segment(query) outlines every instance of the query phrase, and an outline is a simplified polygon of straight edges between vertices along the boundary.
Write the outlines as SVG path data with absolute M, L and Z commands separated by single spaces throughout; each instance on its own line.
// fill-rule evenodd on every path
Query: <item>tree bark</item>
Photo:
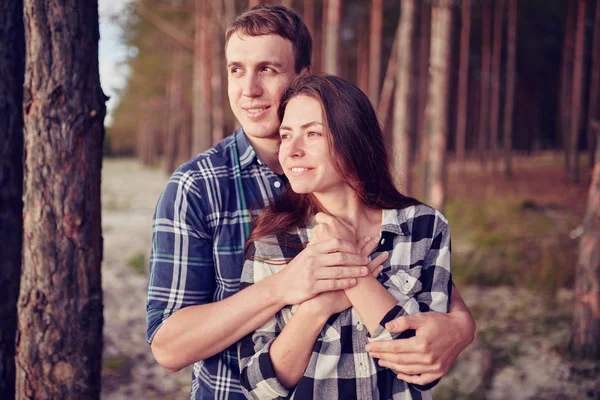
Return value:
M 210 148 L 212 143 L 212 126 L 211 122 L 212 106 L 211 69 L 211 60 L 210 43 L 211 39 L 210 20 L 206 15 L 210 15 L 210 8 L 208 3 L 204 0 L 195 0 L 195 40 L 194 63 L 194 77 L 193 81 L 194 93 L 192 149 L 193 154 L 198 154 Z
M 588 116 L 588 141 L 589 163 L 590 166 L 594 165 L 596 140 L 596 137 L 592 128 L 594 121 L 600 121 L 600 35 L 600 2 L 596 2 L 596 6 L 594 22 L 594 28 L 592 48 L 591 80 L 590 87 L 589 109 Z
M 471 28 L 471 4 L 470 0 L 465 0 L 462 2 L 461 23 L 460 52 L 459 79 L 458 82 L 458 95 L 457 118 L 456 135 L 455 150 L 457 161 L 463 163 L 465 160 L 466 128 L 467 128 L 467 101 L 468 87 L 469 65 L 470 32 Z
M 414 137 L 414 106 L 415 102 L 413 98 L 414 91 L 413 76 L 415 60 L 415 28 L 416 12 L 414 0 L 405 0 L 402 2 L 397 49 L 397 54 L 403 55 L 397 59 L 398 66 L 397 71 L 394 110 L 394 132 L 392 140 L 392 157 L 395 169 L 395 183 L 404 193 L 411 194 L 412 184 L 410 166 L 413 159 L 412 144 Z
M 491 14 L 490 6 L 488 2 L 482 2 L 482 56 L 481 79 L 481 103 L 479 124 L 478 145 L 478 150 L 481 163 L 485 164 L 487 148 L 486 139 L 488 138 L 490 103 L 490 57 L 491 41 L 490 36 Z
M 432 26 L 430 60 L 430 77 L 428 94 L 427 117 L 430 130 L 429 138 L 431 149 L 429 153 L 429 175 L 427 191 L 427 200 L 431 206 L 439 210 L 443 210 L 445 201 L 446 171 L 445 165 L 447 134 L 447 124 L 449 112 L 449 86 L 451 58 L 450 54 L 452 29 L 451 6 L 443 3 L 438 5 L 434 5 L 432 11 Z
M 335 75 L 339 75 L 339 41 L 341 6 L 341 0 L 326 0 L 323 5 L 327 8 L 326 13 L 326 17 L 324 20 L 324 34 L 325 38 L 323 56 L 322 60 L 323 64 L 323 72 L 326 74 Z
M 185 59 L 184 49 L 180 45 L 175 45 L 173 51 L 171 66 L 171 73 L 168 90 L 168 123 L 165 158 L 165 172 L 169 175 L 173 173 L 176 167 L 178 138 L 182 133 L 184 114 L 183 70 Z
M 211 78 L 212 102 L 212 144 L 213 146 L 223 139 L 225 134 L 224 125 L 224 113 L 223 109 L 224 105 L 223 88 L 226 83 L 225 71 L 224 36 L 224 32 L 219 25 L 213 21 L 220 19 L 224 13 L 224 7 L 223 0 L 213 0 L 212 12 L 214 13 L 214 17 L 212 18 L 211 31 L 212 38 L 210 44 L 212 62 L 211 69 L 212 74 Z
M 584 231 L 579 244 L 579 256 L 576 268 L 575 287 L 575 301 L 573 317 L 571 349 L 577 358 L 600 358 L 600 315 L 600 159 L 597 159 L 594 167 L 592 180 L 589 191 L 586 215 L 583 222 Z M 594 124 L 593 132 L 595 132 L 597 146 L 599 146 L 600 124 Z M 600 151 L 597 147 L 596 152 Z
M 490 117 L 489 136 L 491 167 L 494 172 L 496 169 L 496 161 L 498 154 L 498 136 L 500 108 L 500 85 L 502 36 L 504 4 L 504 0 L 495 0 L 494 20 L 493 31 L 492 59 L 491 68 L 491 86 Z
M 23 16 L 23 0 L 10 0 L 0 5 L 0 69 L 0 235 L 2 242 L 0 249 L 0 322 L 0 386 L 0 391 L 5 399 L 13 399 L 15 395 L 15 343 L 17 328 L 17 303 L 20 283 L 22 240 L 23 229 L 22 220 L 23 205 L 22 201 L 23 187 L 23 114 L 22 110 L 25 55 Z
M 571 163 L 570 154 L 571 156 L 569 135 L 570 129 L 570 104 L 572 96 L 572 81 L 573 51 L 574 47 L 573 40 L 573 35 L 575 19 L 575 8 L 573 2 L 567 2 L 567 13 L 565 25 L 563 47 L 561 65 L 561 79 L 559 99 L 560 121 L 560 130 L 563 144 L 565 163 L 565 174 L 568 176 L 571 169 Z
M 356 72 L 356 84 L 365 94 L 368 93 L 369 87 L 368 88 L 370 76 L 369 77 L 370 60 L 363 55 L 369 54 L 369 39 L 368 28 L 366 24 L 366 12 L 361 12 L 358 23 L 357 32 L 357 49 Z
M 506 177 L 512 176 L 512 162 L 511 158 L 512 146 L 513 114 L 514 106 L 514 98 L 516 78 L 516 55 L 517 33 L 517 25 L 518 7 L 517 0 L 508 0 L 507 54 L 506 79 L 506 93 L 504 113 L 503 135 L 504 172 Z
M 390 109 L 391 102 L 394 90 L 397 72 L 397 60 L 399 28 L 396 28 L 396 31 L 392 45 L 392 50 L 387 64 L 385 76 L 380 97 L 378 102 L 377 113 L 378 119 L 383 131 L 387 131 L 387 120 Z
M 426 196 L 428 173 L 429 138 L 428 137 L 429 129 L 425 129 L 426 117 L 425 113 L 427 102 L 427 97 L 429 78 L 429 64 L 430 48 L 431 26 L 431 4 L 428 2 L 421 2 L 420 18 L 419 57 L 418 101 L 417 121 L 415 147 L 415 152 L 419 152 L 420 178 L 420 195 Z
M 579 162 L 578 164 L 578 139 L 582 120 L 583 80 L 584 54 L 585 44 L 585 22 L 586 0 L 578 0 L 575 47 L 575 51 L 572 87 L 571 117 L 570 124 L 570 143 L 569 148 L 570 154 L 569 158 L 572 160 L 571 169 L 569 172 L 568 179 L 572 184 L 578 181 Z
M 99 34 L 97 1 L 69 2 L 62 0 L 24 0 L 26 59 L 24 94 L 24 115 L 25 137 L 23 268 L 18 308 L 19 314 L 18 330 L 16 394 L 18 399 L 98 399 L 100 395 L 102 347 L 102 314 L 101 261 L 102 255 L 100 181 L 106 98 L 100 87 L 98 61 L 98 46 Z
M 382 36 L 382 29 L 383 7 L 382 0 L 371 0 L 370 24 L 369 45 L 369 62 L 368 95 L 374 107 L 376 108 L 379 97 L 379 89 L 381 77 L 381 68 L 382 62 L 381 58 Z

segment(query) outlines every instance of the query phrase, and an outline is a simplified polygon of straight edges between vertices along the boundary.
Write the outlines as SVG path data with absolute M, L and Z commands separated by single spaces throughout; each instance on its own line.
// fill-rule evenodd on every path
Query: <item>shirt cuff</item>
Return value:
M 290 392 L 282 385 L 277 378 L 270 356 L 269 351 L 274 339 L 256 353 L 251 359 L 246 366 L 242 368 L 241 375 L 241 383 L 245 393 L 250 399 L 273 399 L 286 398 Z

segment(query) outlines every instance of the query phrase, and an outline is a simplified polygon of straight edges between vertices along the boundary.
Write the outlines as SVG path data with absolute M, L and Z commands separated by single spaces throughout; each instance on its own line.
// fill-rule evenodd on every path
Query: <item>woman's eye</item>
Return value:
M 321 133 L 320 132 L 310 131 L 309 133 L 308 131 L 308 136 L 321 136 Z

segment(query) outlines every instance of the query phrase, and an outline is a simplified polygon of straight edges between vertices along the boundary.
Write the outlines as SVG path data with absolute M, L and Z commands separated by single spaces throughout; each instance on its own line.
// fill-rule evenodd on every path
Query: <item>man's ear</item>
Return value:
M 312 74 L 312 65 L 309 65 L 305 67 L 300 71 L 299 76 L 309 75 Z

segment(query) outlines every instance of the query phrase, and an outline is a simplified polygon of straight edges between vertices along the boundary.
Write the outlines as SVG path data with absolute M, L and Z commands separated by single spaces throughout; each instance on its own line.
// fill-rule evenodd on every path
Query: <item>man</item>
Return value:
M 238 293 L 243 260 L 243 247 L 249 233 L 251 218 L 284 189 L 284 178 L 277 157 L 279 142 L 277 109 L 282 94 L 296 76 L 310 72 L 311 38 L 305 25 L 295 13 L 281 6 L 257 6 L 236 18 L 226 35 L 226 52 L 228 75 L 228 93 L 231 107 L 242 128 L 213 148 L 185 163 L 172 176 L 158 202 L 155 215 L 147 312 L 148 323 L 147 338 L 157 361 L 168 370 L 176 371 L 193 363 L 192 399 L 244 399 L 240 387 L 236 342 L 263 324 L 285 305 L 301 303 L 324 291 L 338 290 L 354 286 L 356 278 L 368 274 L 368 258 L 358 253 L 354 245 L 343 240 L 333 239 L 306 248 L 279 273 Z M 410 339 L 370 344 L 372 354 L 381 359 L 381 364 L 401 371 L 402 379 L 419 384 L 431 382 L 444 374 L 460 352 L 472 341 L 474 330 L 472 318 L 457 292 L 453 289 L 452 306 L 450 314 L 428 313 L 397 319 L 389 329 L 393 331 L 416 330 L 416 336 Z

